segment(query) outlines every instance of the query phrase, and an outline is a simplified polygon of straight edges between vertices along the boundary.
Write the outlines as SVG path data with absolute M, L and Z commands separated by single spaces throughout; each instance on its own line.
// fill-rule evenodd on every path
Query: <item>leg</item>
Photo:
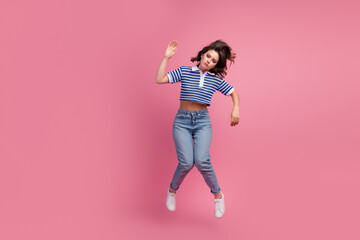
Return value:
M 173 137 L 176 149 L 178 160 L 178 165 L 171 181 L 170 188 L 176 191 L 179 187 L 187 174 L 193 167 L 194 163 L 193 146 L 193 142 L 192 135 L 189 129 L 183 127 L 179 124 L 174 123 L 173 128 Z
M 218 195 L 220 192 L 220 187 L 218 186 L 218 182 L 210 160 L 210 155 L 209 153 L 212 136 L 212 131 L 211 124 L 207 124 L 202 126 L 201 126 L 195 131 L 194 138 L 194 150 L 195 164 L 197 168 L 202 175 L 206 183 L 214 195 Z

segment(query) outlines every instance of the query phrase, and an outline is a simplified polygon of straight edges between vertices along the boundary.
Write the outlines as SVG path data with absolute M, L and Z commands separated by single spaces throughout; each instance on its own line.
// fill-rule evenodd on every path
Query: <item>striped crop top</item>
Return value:
M 225 80 L 213 73 L 205 72 L 205 74 L 196 66 L 191 67 L 187 66 L 182 66 L 168 73 L 167 74 L 170 84 L 176 83 L 181 81 L 181 89 L 180 100 L 184 100 L 193 101 L 205 104 L 208 106 L 210 106 L 211 99 L 215 91 L 217 90 L 224 94 L 228 96 L 234 91 L 234 87 L 229 84 Z

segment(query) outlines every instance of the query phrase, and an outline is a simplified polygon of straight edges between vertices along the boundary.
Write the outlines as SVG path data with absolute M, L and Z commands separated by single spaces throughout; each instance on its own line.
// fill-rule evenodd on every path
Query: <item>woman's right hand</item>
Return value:
M 177 50 L 178 42 L 175 40 L 172 41 L 171 40 L 166 50 L 165 55 L 166 58 L 170 58 L 175 55 L 175 54 Z

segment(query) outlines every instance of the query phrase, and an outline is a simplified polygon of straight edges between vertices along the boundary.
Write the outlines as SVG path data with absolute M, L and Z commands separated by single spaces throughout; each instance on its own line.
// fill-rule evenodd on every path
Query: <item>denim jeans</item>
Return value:
M 211 193 L 216 194 L 220 192 L 220 188 L 218 185 L 217 179 L 210 160 L 210 156 L 209 152 L 212 136 L 212 128 L 209 114 L 207 109 L 192 111 L 185 110 L 180 108 L 177 113 L 173 125 L 173 135 L 178 161 L 178 165 L 172 179 L 170 186 L 173 190 L 177 190 L 183 181 L 185 177 L 195 165 L 203 177 L 206 183 L 210 189 Z

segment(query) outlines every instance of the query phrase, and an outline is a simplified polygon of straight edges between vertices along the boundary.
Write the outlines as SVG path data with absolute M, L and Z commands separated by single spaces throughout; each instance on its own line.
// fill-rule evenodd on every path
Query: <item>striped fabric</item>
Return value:
M 191 67 L 187 66 L 182 66 L 170 72 L 167 75 L 171 84 L 176 83 L 181 81 L 181 89 L 180 100 L 184 100 L 193 101 L 205 104 L 210 106 L 211 99 L 215 91 L 217 90 L 224 94 L 228 96 L 234 91 L 234 87 L 232 86 L 223 79 L 217 75 L 213 73 L 207 72 L 205 74 L 196 66 Z

